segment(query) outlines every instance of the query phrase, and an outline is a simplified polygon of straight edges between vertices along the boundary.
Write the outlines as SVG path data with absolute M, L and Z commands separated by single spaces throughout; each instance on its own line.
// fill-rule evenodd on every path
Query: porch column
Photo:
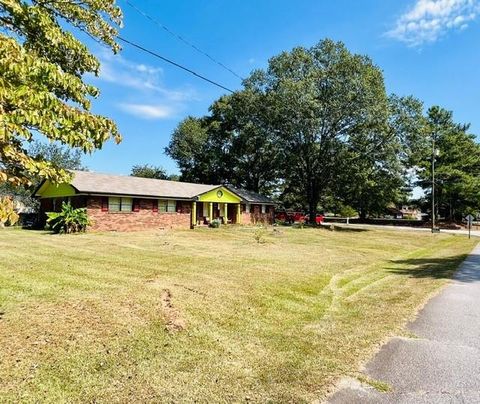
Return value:
M 236 218 L 236 222 L 237 224 L 241 224 L 241 207 L 240 203 L 235 207 L 237 207 Z
M 224 205 L 224 219 L 225 223 L 228 223 L 228 205 L 226 202 Z
M 209 221 L 212 221 L 213 219 L 213 203 L 211 202 L 209 202 Z
M 196 201 L 192 202 L 191 218 L 191 222 L 192 228 L 196 225 L 196 219 L 197 215 L 196 202 L 194 202 Z

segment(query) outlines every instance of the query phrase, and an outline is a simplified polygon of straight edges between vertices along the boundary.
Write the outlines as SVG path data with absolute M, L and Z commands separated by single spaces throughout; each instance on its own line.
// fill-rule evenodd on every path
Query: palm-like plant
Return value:
M 68 234 L 78 232 L 84 232 L 91 223 L 87 215 L 87 208 L 73 208 L 70 203 L 62 202 L 62 208 L 60 212 L 48 212 L 47 215 L 48 216 L 47 223 L 50 228 L 56 233 L 63 233 Z

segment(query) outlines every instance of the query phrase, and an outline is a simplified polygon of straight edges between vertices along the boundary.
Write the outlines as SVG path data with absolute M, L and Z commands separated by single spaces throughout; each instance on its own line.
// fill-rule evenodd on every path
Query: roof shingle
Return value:
M 225 186 L 244 200 L 245 201 L 251 203 L 274 204 L 274 202 L 269 198 L 263 195 L 248 190 L 236 188 L 230 185 Z
M 165 180 L 126 176 L 103 174 L 85 171 L 73 171 L 73 179 L 70 184 L 77 189 L 79 193 L 127 195 L 170 198 L 191 199 L 200 194 L 207 192 L 220 186 L 221 185 L 208 185 Z

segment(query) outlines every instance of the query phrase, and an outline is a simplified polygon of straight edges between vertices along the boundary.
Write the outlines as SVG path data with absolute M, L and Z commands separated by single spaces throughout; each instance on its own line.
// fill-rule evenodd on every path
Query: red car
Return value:
M 302 212 L 290 212 L 284 211 L 282 212 L 276 212 L 275 218 L 278 220 L 287 222 L 288 223 L 309 223 L 309 215 Z M 316 224 L 318 225 L 322 224 L 324 220 L 324 216 L 321 214 L 316 214 Z
M 317 213 L 315 219 L 316 224 L 319 225 L 323 223 L 325 218 L 324 215 L 320 214 Z M 310 219 L 308 214 L 307 213 L 304 217 L 304 221 L 305 223 L 309 223 L 309 219 Z

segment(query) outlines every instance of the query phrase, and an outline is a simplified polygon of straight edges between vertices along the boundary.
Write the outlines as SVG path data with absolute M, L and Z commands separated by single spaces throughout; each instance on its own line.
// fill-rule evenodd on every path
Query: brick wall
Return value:
M 180 203 L 176 206 L 181 209 L 182 213 L 168 213 L 154 212 L 152 208 L 152 200 L 140 199 L 140 210 L 137 212 L 106 212 L 102 211 L 102 197 L 89 197 L 87 201 L 87 211 L 88 217 L 94 222 L 88 230 L 101 231 L 134 231 L 165 228 L 190 228 L 190 210 L 189 203 Z
M 245 212 L 242 207 L 241 218 L 241 224 L 273 224 L 274 220 L 274 210 L 273 206 L 267 206 L 267 213 L 261 213 L 261 205 L 252 204 L 250 209 L 250 213 Z

